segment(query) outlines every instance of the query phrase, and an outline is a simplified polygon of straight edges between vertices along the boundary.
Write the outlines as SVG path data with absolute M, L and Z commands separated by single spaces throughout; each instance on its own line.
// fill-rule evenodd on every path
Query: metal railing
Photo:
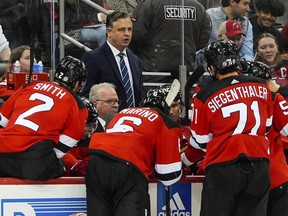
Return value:
M 59 15 L 60 13 L 59 22 L 59 33 L 61 37 L 60 38 L 60 51 L 59 55 L 60 59 L 64 57 L 65 55 L 65 49 L 64 40 L 66 40 L 70 42 L 72 44 L 86 51 L 86 52 L 91 50 L 91 49 L 78 41 L 74 39 L 66 34 L 65 33 L 65 2 L 66 1 L 63 0 L 59 1 Z M 97 4 L 89 0 L 80 0 L 84 3 L 90 6 L 96 10 L 103 13 L 107 15 L 109 12 L 109 11 Z

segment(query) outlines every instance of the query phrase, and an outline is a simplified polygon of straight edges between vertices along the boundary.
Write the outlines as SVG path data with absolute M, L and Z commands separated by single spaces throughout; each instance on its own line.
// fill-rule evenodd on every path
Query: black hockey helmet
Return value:
M 165 98 L 166 98 L 171 88 L 171 84 L 163 84 L 165 85 L 161 85 L 160 88 L 161 89 L 163 90 L 165 94 Z M 182 93 L 179 91 L 178 92 L 174 100 L 172 101 L 177 102 L 183 103 L 182 97 Z
M 97 129 L 98 123 L 98 115 L 97 110 L 93 102 L 88 99 L 85 97 L 80 97 L 80 98 L 84 105 L 88 110 L 88 118 L 86 122 L 86 128 L 88 129 L 87 131 L 89 135 L 87 136 L 91 136 L 91 134 Z
M 272 71 L 270 67 L 264 63 L 259 61 L 254 61 L 256 62 L 251 62 L 251 64 L 249 74 L 250 72 L 253 76 L 258 77 L 264 79 L 270 79 L 272 78 L 271 73 L 272 75 Z
M 168 115 L 169 113 L 169 108 L 165 100 L 167 95 L 166 91 L 160 88 L 155 88 L 148 90 L 148 91 L 146 95 L 143 99 L 142 102 L 142 106 L 145 107 L 157 108 L 161 110 L 163 112 Z
M 97 122 L 97 119 L 98 115 L 97 110 L 93 102 L 86 98 L 81 96 L 80 98 L 83 103 L 88 110 L 88 116 L 87 123 L 90 123 Z
M 239 53 L 237 46 L 233 41 L 227 40 L 222 40 L 208 44 L 204 51 L 204 56 L 206 60 L 207 64 L 208 67 L 213 66 L 215 70 L 216 75 L 217 73 L 224 74 L 235 71 L 236 70 L 240 70 L 241 68 Z
M 57 66 L 54 77 L 55 82 L 60 81 L 64 83 L 70 87 L 72 89 L 73 89 L 77 81 L 79 81 L 80 85 L 85 82 L 85 81 L 87 77 L 87 72 L 84 63 L 80 60 L 71 56 L 67 56 L 63 58 L 62 58 Z

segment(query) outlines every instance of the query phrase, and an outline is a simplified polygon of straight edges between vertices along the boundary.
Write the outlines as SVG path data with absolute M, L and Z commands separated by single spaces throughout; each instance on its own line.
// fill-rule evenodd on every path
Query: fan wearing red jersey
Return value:
M 88 112 L 83 103 L 75 93 L 86 79 L 86 70 L 83 62 L 71 56 L 67 56 L 61 60 L 56 69 L 54 77 L 55 82 L 45 81 L 38 81 L 27 84 L 17 90 L 2 106 L 0 110 L 0 125 L 4 128 L 0 130 L 0 177 L 12 177 L 35 180 L 46 180 L 64 175 L 65 171 L 63 164 L 60 160 L 66 152 L 80 140 L 83 134 Z
M 251 76 L 239 75 L 241 71 L 238 48 L 232 41 L 218 41 L 210 44 L 206 47 L 204 53 L 207 63 L 207 69 L 216 82 L 211 82 L 197 93 L 193 100 L 193 112 L 191 122 L 191 130 L 192 134 L 190 142 L 194 147 L 206 149 L 206 157 L 203 164 L 206 174 L 203 186 L 200 216 L 232 216 L 261 216 L 266 215 L 266 211 L 269 192 L 270 181 L 269 174 L 269 158 L 268 151 L 269 141 L 265 137 L 266 129 L 270 127 L 272 123 L 273 106 L 272 95 L 265 81 Z
M 169 105 L 166 104 L 164 91 L 149 91 L 143 101 L 143 108 L 128 108 L 121 111 L 114 116 L 108 125 L 105 132 L 99 133 L 94 133 L 89 144 L 90 152 L 90 158 L 87 169 L 86 176 L 87 200 L 87 211 L 88 215 L 99 216 L 111 216 L 115 215 L 136 216 L 145 215 L 150 216 L 150 200 L 148 192 L 148 175 L 155 170 L 156 176 L 165 186 L 169 186 L 179 180 L 182 174 L 181 167 L 181 159 L 179 145 L 179 140 L 180 130 L 178 124 L 168 116 Z

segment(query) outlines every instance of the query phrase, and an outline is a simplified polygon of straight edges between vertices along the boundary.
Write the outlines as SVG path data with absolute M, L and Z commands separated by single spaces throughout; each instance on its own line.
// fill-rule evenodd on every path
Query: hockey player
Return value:
M 192 135 L 191 144 L 195 147 L 200 147 L 206 149 L 206 157 L 203 165 L 206 172 L 206 176 L 203 186 L 200 216 L 232 216 L 230 215 L 261 216 L 266 215 L 268 197 L 269 193 L 270 179 L 269 172 L 269 157 L 268 152 L 269 140 L 265 138 L 266 129 L 272 125 L 273 106 L 272 95 L 265 81 L 251 76 L 239 75 L 241 71 L 237 45 L 230 41 L 219 41 L 209 44 L 205 49 L 204 54 L 207 61 L 207 69 L 216 81 L 211 83 L 208 87 L 202 88 L 197 94 L 193 100 L 193 118 L 191 121 L 191 129 Z M 283 126 L 280 130 L 287 131 L 287 127 Z M 283 110 L 279 109 L 279 115 L 283 114 Z
M 270 178 L 271 182 L 270 187 L 270 193 L 268 203 L 267 212 L 267 216 L 286 216 L 288 213 L 288 167 L 283 149 L 283 142 L 287 141 L 287 136 L 281 136 L 280 131 L 277 131 L 276 127 L 273 126 L 270 130 L 267 136 L 269 138 L 270 142 L 269 150 L 270 154 Z M 272 70 L 265 64 L 261 62 L 254 62 L 251 66 L 251 72 L 253 76 L 261 78 L 266 80 L 270 90 L 276 93 L 280 93 L 287 101 L 288 93 L 287 85 L 282 87 L 273 80 L 272 79 Z M 280 102 L 276 101 L 275 102 L 274 106 L 276 106 L 275 111 L 279 103 L 283 108 L 288 105 L 285 101 L 281 100 Z M 285 118 L 278 119 L 274 118 L 275 124 L 285 124 Z M 273 114 L 277 117 L 277 113 Z M 275 97 L 276 99 L 279 97 Z
M 189 140 L 190 142 L 191 132 L 189 126 L 189 122 L 185 122 L 185 120 L 181 118 L 181 116 L 182 110 L 184 105 L 181 92 L 179 91 L 176 96 L 169 108 L 169 115 L 173 120 L 177 122 L 181 130 L 180 139 L 181 158 L 183 165 L 184 163 L 183 169 L 183 173 L 188 175 L 193 173 L 196 174 L 197 170 L 196 165 L 198 161 L 202 160 L 205 155 L 205 152 L 201 149 L 197 149 L 190 145 Z M 167 84 L 160 86 L 160 90 L 156 89 L 153 91 L 163 91 L 166 97 L 167 96 L 171 88 L 171 84 Z
M 63 164 L 59 159 L 72 147 L 80 140 L 83 134 L 88 112 L 83 103 L 75 93 L 86 79 L 86 70 L 83 62 L 69 55 L 61 60 L 56 69 L 54 77 L 55 82 L 47 81 L 38 81 L 27 84 L 17 90 L 2 106 L 0 112 L 0 125 L 4 128 L 0 130 L 0 177 L 12 177 L 35 180 L 46 180 L 64 175 L 65 170 Z
M 88 148 L 90 140 L 90 136 L 94 133 L 97 127 L 98 123 L 98 114 L 95 106 L 92 101 L 84 97 L 80 97 L 85 106 L 88 110 L 88 119 L 87 119 L 84 131 L 82 138 L 77 144 L 78 145 L 71 149 L 68 153 L 64 155 L 63 159 L 65 164 L 66 170 L 66 175 L 71 176 L 85 176 L 86 174 L 86 170 L 89 158 L 89 155 Z
M 105 132 L 93 134 L 89 145 L 90 149 L 90 159 L 88 164 L 86 177 L 87 199 L 87 214 L 93 216 L 104 216 L 121 215 L 130 216 L 145 215 L 150 216 L 150 200 L 148 192 L 148 175 L 155 169 L 156 176 L 164 185 L 168 186 L 176 182 L 180 179 L 182 174 L 181 167 L 181 159 L 178 141 L 180 131 L 177 123 L 168 116 L 168 112 L 169 108 L 165 101 L 166 95 L 161 91 L 152 91 L 147 93 L 147 95 L 144 100 L 143 108 L 128 108 L 121 111 L 114 116 L 108 125 Z

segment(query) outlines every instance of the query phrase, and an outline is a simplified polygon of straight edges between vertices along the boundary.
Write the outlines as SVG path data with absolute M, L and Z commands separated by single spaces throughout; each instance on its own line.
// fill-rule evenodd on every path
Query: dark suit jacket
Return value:
M 88 74 L 87 80 L 86 84 L 83 89 L 79 94 L 80 96 L 84 96 L 88 98 L 89 92 L 92 85 L 100 83 L 105 82 L 113 83 L 116 87 L 116 91 L 118 96 L 121 101 L 120 110 L 127 107 L 126 102 L 126 95 L 122 81 L 121 75 L 115 59 L 111 50 L 109 46 L 106 41 L 102 46 L 84 54 L 82 58 L 85 64 Z M 135 100 L 135 105 L 139 106 L 142 97 L 141 93 L 143 84 L 142 81 L 142 71 L 139 59 L 127 48 L 127 55 L 129 62 L 133 79 L 133 85 Z

